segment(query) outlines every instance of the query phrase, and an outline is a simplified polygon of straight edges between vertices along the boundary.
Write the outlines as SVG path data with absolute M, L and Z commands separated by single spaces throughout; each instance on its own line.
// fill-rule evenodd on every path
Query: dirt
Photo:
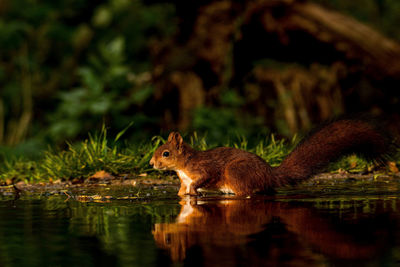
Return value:
M 4 186 L 0 186 L 0 196 L 11 196 L 25 194 L 38 194 L 46 196 L 55 195 L 65 195 L 69 197 L 86 196 L 101 196 L 100 199 L 124 198 L 129 197 L 134 198 L 146 196 L 155 196 L 168 192 L 172 192 L 175 196 L 179 186 L 179 180 L 173 175 L 166 175 L 161 178 L 143 175 L 133 178 L 126 175 L 118 177 L 113 176 L 103 172 L 101 175 L 95 175 L 86 180 L 75 179 L 71 181 L 63 181 L 59 180 L 47 182 L 32 183 L 18 182 L 14 184 Z M 301 184 L 295 186 L 282 188 L 278 190 L 278 194 L 296 194 L 300 192 L 325 192 L 342 190 L 354 187 L 356 190 L 366 188 L 375 188 L 393 187 L 393 184 L 397 185 L 400 180 L 400 173 L 391 174 L 381 173 L 372 173 L 366 174 L 341 172 L 339 173 L 322 173 Z

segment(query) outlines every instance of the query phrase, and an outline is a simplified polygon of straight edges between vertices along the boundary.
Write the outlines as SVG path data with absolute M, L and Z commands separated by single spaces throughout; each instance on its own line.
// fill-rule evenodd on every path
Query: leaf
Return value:
M 116 143 L 122 135 L 132 126 L 134 122 L 130 122 L 132 123 L 129 123 L 127 127 L 126 127 L 121 131 L 117 134 L 114 140 Z

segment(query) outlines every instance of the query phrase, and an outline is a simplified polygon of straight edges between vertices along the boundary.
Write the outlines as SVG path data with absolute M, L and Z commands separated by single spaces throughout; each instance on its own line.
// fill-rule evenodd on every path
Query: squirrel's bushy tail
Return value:
M 370 159 L 381 159 L 388 151 L 390 141 L 371 124 L 367 122 L 359 120 L 338 120 L 321 128 L 302 141 L 283 161 L 280 166 L 273 169 L 273 173 L 276 178 L 277 185 L 295 184 L 304 180 L 316 173 L 320 171 L 330 163 L 345 155 L 353 153 L 359 154 Z

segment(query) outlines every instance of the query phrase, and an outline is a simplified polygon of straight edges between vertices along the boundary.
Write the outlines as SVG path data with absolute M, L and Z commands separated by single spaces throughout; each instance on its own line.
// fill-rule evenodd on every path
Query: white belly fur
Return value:
M 193 181 L 185 172 L 181 171 L 177 171 L 177 173 L 182 182 L 186 187 L 186 193 L 188 194 L 190 190 L 190 186 Z
M 187 194 L 190 192 L 190 188 L 191 184 L 193 181 L 186 173 L 180 170 L 176 172 L 177 173 L 182 182 L 186 187 L 186 192 Z M 225 186 L 222 187 L 218 189 L 225 194 L 235 194 L 233 190 L 229 187 Z M 204 189 L 199 188 L 199 191 L 204 191 Z

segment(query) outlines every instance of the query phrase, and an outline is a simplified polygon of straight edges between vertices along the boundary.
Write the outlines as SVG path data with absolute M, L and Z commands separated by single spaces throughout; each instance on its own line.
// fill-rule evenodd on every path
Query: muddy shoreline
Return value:
M 38 194 L 43 196 L 60 195 L 64 195 L 69 198 L 76 198 L 80 195 L 83 200 L 86 196 L 89 201 L 95 198 L 103 200 L 120 198 L 125 199 L 133 199 L 147 197 L 155 197 L 167 194 L 176 195 L 179 188 L 180 183 L 176 176 L 172 175 L 162 176 L 164 177 L 141 176 L 133 178 L 128 176 L 116 177 L 108 175 L 103 175 L 100 177 L 92 177 L 83 181 L 64 181 L 58 180 L 53 182 L 43 183 L 30 183 L 18 182 L 14 184 L 0 186 L 0 196 L 6 197 Z M 372 188 L 377 187 L 384 191 L 386 185 L 391 188 L 400 183 L 400 173 L 393 174 L 381 173 L 370 173 L 366 174 L 354 173 L 322 173 L 296 186 L 282 188 L 278 190 L 277 194 L 298 194 L 315 191 L 321 192 L 321 194 L 329 192 L 339 192 L 351 187 L 364 189 L 369 192 Z

